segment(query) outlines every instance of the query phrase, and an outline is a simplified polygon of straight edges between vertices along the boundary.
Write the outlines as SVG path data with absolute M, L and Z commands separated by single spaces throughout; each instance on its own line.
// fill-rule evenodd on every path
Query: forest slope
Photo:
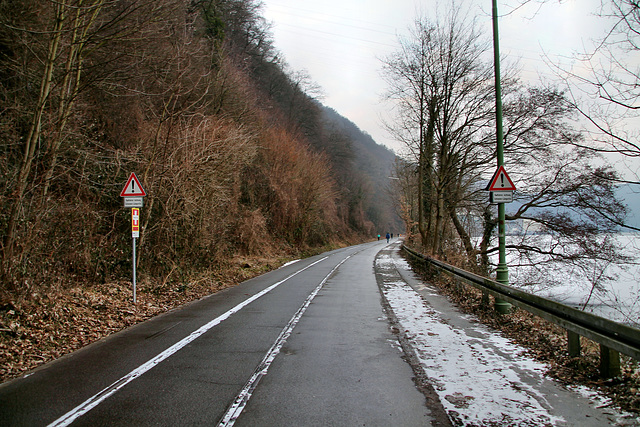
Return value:
M 132 272 L 130 214 L 118 196 L 130 173 L 135 171 L 148 195 L 141 212 L 137 262 L 147 307 L 169 307 L 176 292 L 196 298 L 227 285 L 248 270 L 275 267 L 281 260 L 325 246 L 366 239 L 399 225 L 391 204 L 382 197 L 395 155 L 307 94 L 313 88 L 306 76 L 289 70 L 274 48 L 257 0 L 184 1 L 180 0 L 83 1 L 15 0 L 0 3 L 0 223 L 2 262 L 0 273 L 0 328 L 4 363 L 12 345 L 29 338 L 28 324 L 50 332 L 34 340 L 26 353 L 40 354 L 41 339 L 57 347 L 61 324 L 72 323 L 78 343 L 84 344 L 94 325 L 107 322 L 111 332 L 142 316 L 136 309 L 156 314 L 156 309 L 131 308 L 121 295 Z M 106 322 L 112 308 L 130 320 Z M 54 350 L 46 360 L 65 351 Z

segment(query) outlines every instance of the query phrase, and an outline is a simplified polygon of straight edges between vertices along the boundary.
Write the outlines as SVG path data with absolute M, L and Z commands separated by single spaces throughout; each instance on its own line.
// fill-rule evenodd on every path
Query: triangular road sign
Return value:
M 506 172 L 504 166 L 500 166 L 492 178 L 488 187 L 488 191 L 514 191 L 517 189 Z
M 143 197 L 147 195 L 140 183 L 136 175 L 132 172 L 125 186 L 120 195 L 120 197 Z

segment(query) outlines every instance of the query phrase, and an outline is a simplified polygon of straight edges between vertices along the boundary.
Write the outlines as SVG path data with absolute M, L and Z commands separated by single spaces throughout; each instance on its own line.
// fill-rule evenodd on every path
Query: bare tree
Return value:
M 7 186 L 3 198 L 3 208 L 8 207 L 6 218 L 3 214 L 3 272 L 12 278 L 12 268 L 21 263 L 31 246 L 43 240 L 32 237 L 43 232 L 51 212 L 64 210 L 51 197 L 52 187 L 66 185 L 66 181 L 75 180 L 86 183 L 94 154 L 85 146 L 96 142 L 92 137 L 104 118 L 114 123 L 120 111 L 106 111 L 102 117 L 94 113 L 97 99 L 108 104 L 117 99 L 121 110 L 139 100 L 133 96 L 143 93 L 158 100 L 168 89 L 139 84 L 143 82 L 159 82 L 157 76 L 179 67 L 180 84 L 190 89 L 173 91 L 173 105 L 164 104 L 165 110 L 188 109 L 195 104 L 200 104 L 207 91 L 194 75 L 185 72 L 193 62 L 186 59 L 202 43 L 189 46 L 181 36 L 194 32 L 185 6 L 171 0 L 122 2 L 113 0 L 62 0 L 64 1 L 24 2 L 24 15 L 15 15 L 9 6 L 1 8 L 3 40 L 7 40 L 10 54 L 3 57 L 4 72 L 10 76 L 8 89 L 13 91 L 14 104 L 5 103 L 6 109 L 17 117 L 16 122 L 2 126 L 15 130 L 9 140 L 17 143 L 4 142 L 8 173 Z M 181 41 L 173 46 L 182 51 L 174 55 L 176 67 L 152 53 L 153 47 L 162 45 L 158 39 Z M 181 12 L 185 13 L 185 21 L 179 28 L 174 20 Z M 112 160 L 120 171 L 122 154 Z M 36 81 L 39 88 L 37 94 L 31 89 Z M 170 56 L 176 49 L 164 49 Z M 130 128 L 128 138 L 136 139 Z M 161 72 L 158 67 L 160 63 L 167 67 Z M 17 147 L 23 152 L 18 161 Z M 112 126 L 124 128 L 122 122 Z M 155 60 L 155 67 L 148 66 Z M 126 96 L 130 102 L 122 102 Z
M 58 164 L 58 158 L 63 144 L 69 137 L 68 125 L 74 114 L 80 95 L 98 80 L 108 77 L 96 71 L 113 60 L 113 56 L 102 60 L 99 53 L 104 46 L 129 37 L 138 27 L 131 28 L 121 24 L 134 16 L 146 16 L 141 10 L 152 13 L 155 6 L 146 1 L 131 2 L 126 4 L 112 0 L 62 0 L 44 2 L 38 7 L 33 5 L 25 7 L 32 13 L 37 13 L 40 17 L 29 21 L 16 18 L 4 22 L 4 30 L 13 33 L 16 40 L 12 47 L 22 49 L 23 58 L 12 58 L 7 62 L 14 76 L 23 75 L 21 83 L 26 90 L 23 96 L 27 100 L 30 94 L 29 85 L 38 80 L 39 90 L 32 108 L 24 114 L 30 116 L 27 131 L 22 143 L 23 155 L 9 189 L 11 206 L 3 241 L 3 265 L 5 269 L 10 268 L 15 249 L 16 235 L 21 217 L 29 217 L 28 209 L 38 209 L 45 205 Z M 39 202 L 25 204 L 25 196 L 28 192 L 33 196 L 39 194 Z M 33 216 L 38 221 L 43 217 L 34 212 Z
M 389 129 L 408 146 L 416 178 L 417 221 L 429 225 L 419 228 L 423 244 L 433 254 L 442 253 L 447 247 L 455 251 L 462 247 L 471 265 L 478 265 L 485 272 L 491 271 L 490 255 L 498 250 L 492 239 L 498 222 L 483 190 L 495 164 L 492 65 L 483 62 L 481 53 L 486 50 L 473 26 L 465 26 L 456 13 L 452 11 L 446 25 L 440 24 L 418 26 L 413 39 L 385 64 L 391 88 L 389 97 L 398 101 L 398 121 Z M 613 231 L 624 218 L 626 208 L 615 198 L 613 182 L 617 176 L 610 168 L 593 166 L 598 154 L 578 148 L 584 141 L 583 136 L 572 128 L 571 120 L 577 112 L 563 92 L 550 88 L 531 88 L 524 86 L 508 73 L 503 81 L 505 158 L 518 189 L 516 210 L 507 216 L 508 220 L 535 224 L 554 239 L 551 248 L 525 234 L 520 241 L 512 243 L 509 249 L 520 254 L 522 259 L 540 254 L 548 263 L 553 260 L 566 263 L 623 262 L 624 258 L 605 234 Z M 481 224 L 480 229 L 471 229 L 473 224 Z M 425 200 L 425 217 L 421 207 Z
M 640 71 L 635 59 L 640 51 L 640 4 L 634 0 L 601 0 L 600 10 L 594 11 L 609 28 L 602 34 L 596 37 L 581 51 L 574 52 L 574 65 L 570 67 L 554 63 L 549 57 L 544 59 L 568 90 L 567 95 L 575 109 L 586 123 L 585 129 L 589 131 L 591 138 L 582 142 L 581 147 L 602 153 L 619 155 L 631 161 L 640 158 L 640 145 L 638 141 L 640 130 L 637 125 L 640 115 Z M 640 184 L 636 171 L 628 167 L 626 171 L 628 179 L 617 178 L 619 183 Z M 541 4 L 552 3 L 556 0 L 524 0 L 522 4 L 535 2 Z M 538 13 L 545 13 L 542 7 Z
M 401 50 L 385 60 L 384 72 L 390 88 L 387 97 L 396 103 L 398 120 L 388 126 L 390 133 L 407 146 L 409 153 L 417 162 L 418 186 L 418 225 L 424 247 L 435 254 L 442 251 L 441 243 L 447 216 L 456 210 L 460 193 L 459 188 L 469 184 L 467 172 L 474 166 L 488 163 L 492 149 L 488 147 L 483 128 L 492 118 L 492 65 L 480 59 L 489 47 L 486 39 L 482 38 L 474 22 L 460 14 L 459 9 L 452 7 L 445 19 L 432 23 L 425 19 L 416 22 L 409 40 L 401 40 Z

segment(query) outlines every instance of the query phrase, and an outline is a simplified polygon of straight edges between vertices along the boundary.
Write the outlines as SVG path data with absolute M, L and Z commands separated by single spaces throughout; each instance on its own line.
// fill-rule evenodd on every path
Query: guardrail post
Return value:
M 610 378 L 619 376 L 621 374 L 620 363 L 620 359 L 618 351 L 609 348 L 601 344 L 600 345 L 600 373 L 603 378 Z
M 569 357 L 579 357 L 581 353 L 580 335 L 572 331 L 568 330 L 567 329 L 568 351 Z
M 485 290 L 482 290 L 482 298 L 481 303 L 482 307 L 487 308 L 489 307 L 490 303 L 489 293 Z

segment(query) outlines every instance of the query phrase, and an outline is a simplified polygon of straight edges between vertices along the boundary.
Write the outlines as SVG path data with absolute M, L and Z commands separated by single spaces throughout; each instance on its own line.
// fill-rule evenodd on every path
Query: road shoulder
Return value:
M 480 324 L 474 317 L 461 313 L 432 287 L 415 277 L 408 265 L 398 254 L 398 246 L 392 245 L 379 253 L 376 259 L 376 267 L 380 273 L 381 290 L 396 319 L 398 331 L 402 335 L 413 366 L 432 385 L 450 418 L 457 424 L 489 425 L 498 424 L 535 425 L 578 425 L 585 426 L 616 425 L 618 420 L 614 413 L 597 408 L 597 404 L 585 396 L 569 390 L 544 375 L 547 367 L 524 355 L 524 350 L 493 330 Z

